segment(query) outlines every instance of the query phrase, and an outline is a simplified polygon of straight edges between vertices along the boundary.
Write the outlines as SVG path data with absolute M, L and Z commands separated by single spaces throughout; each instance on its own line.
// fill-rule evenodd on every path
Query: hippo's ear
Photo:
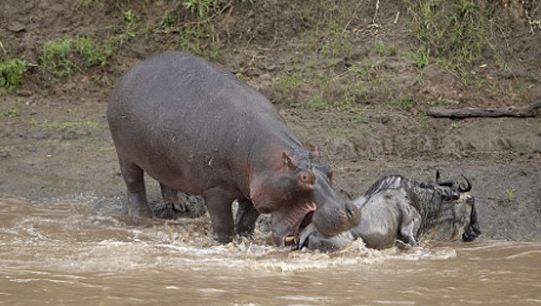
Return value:
M 298 173 L 297 178 L 300 188 L 306 190 L 313 190 L 314 186 L 315 178 L 315 176 L 313 172 L 309 170 L 303 170 Z
M 297 169 L 297 165 L 296 164 L 289 154 L 285 152 L 282 152 L 282 158 L 283 164 L 289 168 L 289 169 L 293 170 Z

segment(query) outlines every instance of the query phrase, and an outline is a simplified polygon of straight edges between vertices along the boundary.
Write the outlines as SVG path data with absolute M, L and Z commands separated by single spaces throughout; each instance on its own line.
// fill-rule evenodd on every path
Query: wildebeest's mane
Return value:
M 367 198 L 369 198 L 375 194 L 383 190 L 404 188 L 407 189 L 411 188 L 410 180 L 400 175 L 390 175 L 381 178 L 374 183 L 365 193 L 364 196 Z

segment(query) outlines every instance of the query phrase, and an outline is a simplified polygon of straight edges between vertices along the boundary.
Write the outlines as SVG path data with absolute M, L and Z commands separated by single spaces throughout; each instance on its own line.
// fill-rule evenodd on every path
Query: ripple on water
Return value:
M 9 209 L 10 222 L 1 222 L 0 233 L 3 259 L 0 264 L 4 266 L 20 265 L 33 269 L 42 268 L 84 272 L 93 271 L 107 272 L 132 270 L 144 268 L 159 269 L 175 266 L 186 266 L 195 271 L 202 271 L 218 267 L 234 269 L 260 270 L 278 272 L 292 272 L 352 265 L 381 263 L 386 260 L 407 260 L 414 261 L 424 259 L 436 260 L 456 257 L 456 251 L 451 248 L 443 248 L 436 250 L 416 248 L 405 251 L 395 248 L 379 251 L 366 248 L 361 240 L 354 242 L 345 250 L 332 254 L 304 251 L 291 251 L 287 249 L 274 247 L 269 244 L 270 235 L 257 232 L 253 241 L 238 239 L 230 244 L 218 245 L 211 240 L 208 217 L 192 220 L 167 221 L 153 220 L 140 224 L 124 221 L 124 217 L 107 216 L 89 213 L 78 207 L 92 204 L 79 201 L 73 202 L 68 201 L 45 205 L 0 201 L 0 211 Z M 27 247 L 30 242 L 33 248 Z M 18 212 L 16 206 L 21 207 Z
M 14 303 L 23 299 L 30 304 L 46 301 L 80 304 L 83 294 L 88 304 L 165 303 L 177 304 L 181 301 L 200 301 L 204 304 L 225 304 L 233 302 L 238 305 L 297 304 L 323 305 L 341 301 L 346 304 L 391 305 L 454 303 L 469 303 L 510 305 L 539 303 L 539 273 L 541 245 L 515 242 L 484 241 L 467 244 L 454 244 L 425 248 L 375 250 L 367 249 L 361 241 L 356 241 L 344 250 L 331 254 L 306 251 L 295 251 L 273 247 L 270 236 L 257 231 L 253 241 L 238 239 L 229 244 L 219 245 L 211 239 L 208 217 L 191 220 L 166 221 L 162 220 L 135 220 L 114 214 L 116 208 L 106 211 L 90 209 L 94 199 L 71 201 L 60 201 L 45 203 L 29 203 L 22 201 L 0 200 L 0 297 Z M 99 207 L 109 207 L 102 200 Z

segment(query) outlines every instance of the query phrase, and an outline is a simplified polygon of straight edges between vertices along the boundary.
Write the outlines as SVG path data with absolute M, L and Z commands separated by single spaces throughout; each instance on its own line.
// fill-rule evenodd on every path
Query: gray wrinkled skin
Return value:
M 355 226 L 359 219 L 357 210 L 350 203 L 339 201 L 330 185 L 331 168 L 312 162 L 312 155 L 291 131 L 271 103 L 263 96 L 245 84 L 237 80 L 233 75 L 198 57 L 181 52 L 164 52 L 139 63 L 122 77 L 113 89 L 107 111 L 107 118 L 119 160 L 121 173 L 126 184 L 128 197 L 127 214 L 136 217 L 152 217 L 152 212 L 147 202 L 144 178 L 144 172 L 159 181 L 164 201 L 176 213 L 164 215 L 168 217 L 178 214 L 197 215 L 201 212 L 192 211 L 178 195 L 178 191 L 203 197 L 210 216 L 215 240 L 222 242 L 230 242 L 234 234 L 251 235 L 259 213 L 270 213 L 273 217 L 273 231 L 278 244 L 291 232 L 295 232 L 303 218 L 314 209 L 314 222 L 319 231 L 328 235 L 334 235 Z M 235 225 L 231 205 L 236 200 L 240 204 Z
M 382 178 L 372 185 L 368 191 L 353 203 L 361 212 L 361 219 L 358 225 L 349 230 L 334 236 L 328 236 L 321 234 L 315 227 L 309 226 L 301 232 L 299 247 L 329 252 L 341 249 L 357 238 L 362 238 L 368 248 L 382 249 L 392 247 L 397 240 L 416 247 L 421 239 L 427 239 L 451 241 L 461 239 L 465 241 L 473 241 L 480 233 L 474 199 L 468 192 L 462 192 L 458 184 L 447 182 L 445 186 L 420 183 L 396 175 Z

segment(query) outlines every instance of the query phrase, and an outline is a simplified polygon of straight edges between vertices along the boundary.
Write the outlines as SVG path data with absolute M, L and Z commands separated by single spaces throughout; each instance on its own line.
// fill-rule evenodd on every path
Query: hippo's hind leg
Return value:
M 222 243 L 226 243 L 231 242 L 233 237 L 234 223 L 232 211 L 232 204 L 234 197 L 222 188 L 218 187 L 215 187 L 208 190 L 203 194 L 208 210 L 210 216 L 214 239 Z
M 253 235 L 254 230 L 257 219 L 260 214 L 255 208 L 253 204 L 250 200 L 246 199 L 239 199 L 238 202 L 238 208 L 235 220 L 235 231 L 238 235 L 243 236 L 249 236 Z
M 127 187 L 128 201 L 128 215 L 135 217 L 152 217 L 152 213 L 147 203 L 144 179 L 144 173 L 142 169 L 134 163 L 128 162 L 119 158 L 121 173 Z

